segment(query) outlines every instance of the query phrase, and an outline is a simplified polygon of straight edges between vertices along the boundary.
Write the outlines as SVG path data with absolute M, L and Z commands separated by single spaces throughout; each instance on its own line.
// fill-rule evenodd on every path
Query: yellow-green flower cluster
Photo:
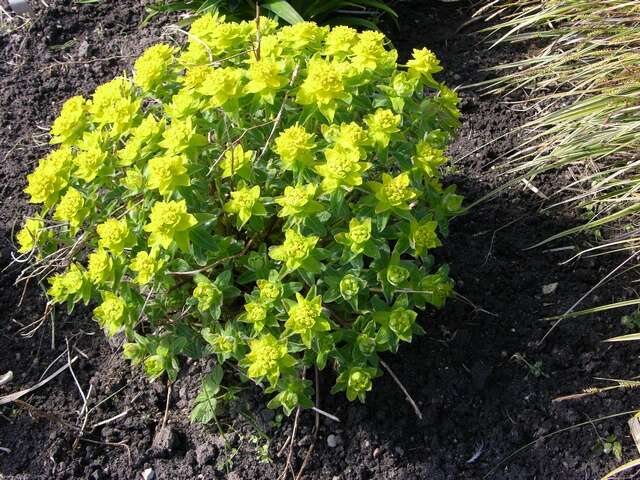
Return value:
M 274 150 L 279 156 L 284 170 L 297 170 L 312 165 L 314 158 L 314 135 L 306 131 L 304 127 L 298 124 L 296 124 L 282 131 L 275 141 L 275 146 Z
M 410 209 L 408 202 L 418 197 L 418 192 L 410 186 L 410 178 L 408 172 L 404 172 L 394 177 L 391 176 L 386 173 L 382 174 L 382 184 L 375 182 L 371 182 L 369 186 L 375 194 L 377 200 L 376 213 L 380 213 L 392 209 Z
M 349 228 L 348 232 L 341 232 L 336 234 L 335 238 L 338 243 L 348 246 L 353 254 L 359 254 L 364 251 L 366 243 L 371 239 L 372 229 L 372 223 L 370 218 L 365 218 L 360 220 L 356 218 L 352 218 L 349 222 Z
M 372 165 L 370 162 L 360 162 L 359 150 L 337 146 L 325 149 L 324 154 L 326 159 L 326 163 L 316 166 L 315 171 L 324 178 L 321 185 L 324 192 L 329 193 L 339 188 L 343 187 L 349 189 L 363 184 L 363 175 Z
M 158 246 L 168 250 L 174 242 L 182 251 L 188 251 L 189 243 L 189 230 L 197 224 L 197 220 L 192 214 L 188 213 L 185 199 L 178 201 L 158 201 L 153 206 L 149 218 L 149 222 L 144 227 L 144 231 L 150 233 L 148 243 L 151 247 Z
M 299 335 L 306 346 L 310 347 L 313 332 L 321 332 L 331 330 L 330 322 L 322 315 L 322 296 L 316 296 L 306 299 L 300 294 L 296 292 L 296 297 L 297 303 L 290 307 L 288 311 L 288 318 L 285 323 L 285 328 L 291 332 Z
M 315 185 L 309 184 L 304 185 L 294 186 L 286 186 L 283 195 L 275 199 L 275 202 L 282 207 L 278 213 L 278 217 L 285 217 L 299 215 L 306 211 L 310 213 L 311 211 L 308 207 L 311 205 L 316 194 L 317 188 Z M 320 205 L 316 201 L 315 205 Z
M 193 121 L 191 117 L 184 119 L 175 119 L 164 131 L 162 135 L 162 139 L 158 144 L 172 154 L 178 154 L 189 150 L 195 147 L 201 147 L 207 144 L 207 139 L 202 134 L 198 133 L 195 125 L 193 125 Z
M 152 92 L 166 77 L 170 67 L 174 60 L 174 48 L 165 44 L 158 44 L 149 48 L 138 58 L 134 64 L 134 84 L 140 87 L 146 92 Z
M 308 258 L 318 241 L 319 237 L 314 235 L 310 236 L 305 236 L 292 229 L 285 230 L 285 237 L 283 245 L 271 247 L 269 251 L 269 256 L 273 259 L 284 263 L 289 270 L 294 270 L 300 267 L 304 261 Z
M 122 77 L 116 77 L 115 79 L 96 88 L 89 104 L 89 110 L 92 122 L 102 126 L 111 125 L 111 135 L 118 135 L 122 133 L 131 126 L 135 119 L 140 107 L 142 100 L 134 96 L 132 83 L 129 79 Z
M 222 294 L 218 287 L 209 280 L 200 280 L 197 284 L 193 291 L 193 297 L 197 300 L 198 304 L 197 307 L 200 312 L 207 312 L 211 307 L 220 303 L 222 299 Z
M 249 341 L 249 345 L 250 351 L 240 363 L 247 367 L 247 375 L 251 378 L 258 380 L 267 378 L 272 385 L 275 385 L 282 371 L 292 366 L 296 363 L 292 356 L 288 354 L 287 340 L 279 340 L 271 334 L 267 334 L 260 337 Z
M 149 173 L 146 185 L 151 189 L 157 189 L 160 194 L 165 197 L 169 196 L 180 186 L 190 186 L 190 178 L 187 172 L 187 158 L 182 154 L 168 154 L 163 156 L 157 156 L 151 159 L 148 163 L 148 169 Z
M 256 214 L 259 215 L 266 213 L 266 211 L 260 200 L 260 186 L 255 186 L 253 187 L 243 187 L 238 190 L 231 192 L 231 199 L 224 206 L 224 211 L 237 215 L 240 222 L 240 226 L 242 226 L 248 222 L 252 215 Z
M 71 166 L 73 157 L 71 151 L 67 148 L 61 148 L 52 152 L 40 161 L 35 171 L 27 176 L 28 184 L 24 191 L 30 196 L 29 203 L 42 203 L 46 208 L 50 207 L 58 200 L 60 191 L 67 187 L 69 173 Z
M 99 247 L 109 250 L 114 254 L 118 255 L 122 254 L 125 248 L 132 247 L 135 243 L 135 239 L 130 231 L 128 223 L 126 219 L 122 219 L 109 218 L 105 222 L 98 225 L 97 226 L 96 230 L 99 237 Z
M 58 203 L 54 215 L 54 219 L 68 222 L 72 227 L 76 228 L 80 226 L 86 214 L 85 204 L 85 200 L 82 194 L 76 189 L 72 187 L 69 187 Z
M 399 132 L 399 128 L 401 120 L 401 116 L 393 113 L 390 109 L 377 109 L 374 114 L 367 115 L 365 118 L 365 122 L 369 128 L 369 136 L 376 145 L 381 148 L 386 148 L 389 144 L 392 134 Z
M 61 303 L 67 300 L 71 296 L 80 292 L 83 287 L 85 279 L 85 273 L 82 267 L 74 263 L 69 268 L 64 274 L 57 274 L 49 278 L 50 287 L 47 293 L 48 293 L 53 303 Z
M 416 145 L 416 153 L 412 158 L 414 165 L 423 171 L 428 177 L 438 177 L 438 168 L 445 163 L 447 160 L 444 154 L 444 150 L 433 146 L 426 142 L 422 141 Z
M 248 81 L 244 89 L 249 93 L 257 94 L 265 101 L 271 105 L 274 101 L 275 93 L 288 83 L 288 79 L 283 74 L 284 69 L 282 64 L 277 62 L 273 59 L 267 57 L 250 63 L 247 73 Z
M 394 50 L 386 50 L 384 46 L 385 37 L 381 32 L 373 31 L 365 31 L 360 34 L 357 43 L 352 47 L 353 57 L 352 62 L 359 71 L 373 71 L 393 68 L 397 59 L 397 52 Z
M 255 152 L 251 150 L 245 152 L 242 146 L 243 145 L 239 144 L 224 152 L 224 157 L 220 163 L 220 167 L 222 170 L 221 178 L 227 178 L 237 175 L 243 178 L 248 179 L 251 173 L 252 160 Z
M 161 258 L 157 249 L 153 249 L 149 252 L 145 251 L 138 252 L 131 262 L 128 268 L 137 273 L 135 280 L 135 282 L 141 285 L 146 285 L 151 281 L 153 277 L 164 265 L 164 260 Z
M 237 97 L 240 93 L 244 91 L 242 80 L 243 82 L 244 73 L 242 69 L 234 67 L 222 67 L 211 70 L 197 90 L 197 92 L 206 97 L 208 102 L 211 107 L 223 107 L 231 100 Z
M 441 244 L 436 232 L 438 225 L 437 221 L 428 219 L 421 222 L 411 221 L 410 240 L 412 247 L 416 250 L 416 255 L 420 256 L 424 254 L 429 250 L 440 246 Z
M 333 121 L 334 116 L 338 106 L 338 102 L 349 102 L 352 96 L 346 90 L 343 78 L 343 74 L 338 64 L 319 58 L 312 58 L 308 64 L 308 71 L 306 77 L 298 90 L 296 101 L 302 105 L 316 105 L 323 114 L 329 121 Z
M 412 58 L 406 63 L 410 74 L 414 74 L 418 76 L 422 76 L 431 79 L 432 74 L 442 71 L 442 68 L 439 61 L 433 52 L 426 48 L 413 50 Z
M 50 130 L 51 137 L 50 144 L 63 144 L 68 143 L 76 138 L 86 127 L 86 102 L 84 98 L 80 96 L 73 96 L 64 103 L 59 116 L 55 120 Z
M 164 119 L 159 121 L 152 115 L 147 115 L 141 121 L 139 125 L 132 129 L 131 134 L 126 143 L 117 153 L 118 159 L 119 166 L 128 166 L 133 164 L 139 159 L 155 149 L 165 127 L 165 123 Z
M 91 282 L 96 285 L 101 285 L 112 281 L 114 276 L 114 263 L 112 258 L 108 252 L 104 249 L 101 248 L 89 254 L 88 261 L 88 277 Z
M 127 306 L 124 300 L 119 296 L 111 292 L 103 292 L 103 301 L 98 307 L 94 309 L 94 315 L 98 321 L 101 327 L 105 329 L 108 335 L 114 335 L 124 327 L 127 319 Z
M 282 294 L 282 284 L 279 282 L 262 279 L 258 279 L 256 284 L 259 289 L 259 296 L 261 301 L 265 303 L 270 303 L 274 302 L 279 299 Z
M 45 232 L 43 231 L 44 227 L 44 221 L 39 218 L 28 218 L 21 229 L 17 234 L 16 237 L 19 247 L 18 251 L 23 254 L 31 252 L 40 242 L 41 238 Z

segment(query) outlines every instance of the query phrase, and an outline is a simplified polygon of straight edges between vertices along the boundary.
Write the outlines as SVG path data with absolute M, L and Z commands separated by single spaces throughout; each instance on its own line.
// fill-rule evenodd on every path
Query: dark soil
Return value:
M 620 323 L 620 312 L 565 321 L 539 346 L 551 323 L 539 319 L 563 312 L 620 261 L 608 256 L 560 265 L 572 252 L 523 249 L 579 221 L 567 210 L 540 211 L 540 199 L 529 190 L 513 189 L 455 220 L 442 254 L 450 264 L 457 290 L 483 311 L 455 299 L 441 312 L 422 319 L 428 334 L 386 359 L 421 408 L 425 419 L 420 422 L 389 375 L 379 378 L 365 405 L 328 395 L 329 378 L 322 378 L 321 408 L 341 418 L 340 424 L 322 417 L 318 440 L 305 470 L 307 479 L 476 479 L 488 474 L 497 479 L 595 479 L 618 464 L 613 455 L 601 453 L 600 440 L 612 434 L 621 442 L 624 460 L 636 457 L 624 416 L 575 429 L 547 439 L 542 436 L 566 427 L 637 407 L 637 394 L 630 390 L 574 401 L 551 403 L 556 396 L 578 392 L 594 382 L 593 377 L 631 378 L 638 347 L 602 344 L 601 340 L 627 331 Z M 71 355 L 80 357 L 72 369 L 86 394 L 91 384 L 90 411 L 82 441 L 74 432 L 83 402 L 68 370 L 22 400 L 28 404 L 0 406 L 0 448 L 0 479 L 137 479 L 150 467 L 159 479 L 276 478 L 285 465 L 285 456 L 276 455 L 292 431 L 293 419 L 278 421 L 251 388 L 221 417 L 224 438 L 216 426 L 191 425 L 188 420 L 191 403 L 209 366 L 207 360 L 185 364 L 169 398 L 167 428 L 154 447 L 152 441 L 161 424 L 168 396 L 165 383 L 150 384 L 106 340 L 86 310 L 56 317 L 53 328 L 49 321 L 28 340 L 17 331 L 41 317 L 44 301 L 38 287 L 27 290 L 21 308 L 18 304 L 22 291 L 13 285 L 15 273 L 5 272 L 0 279 L 0 374 L 13 370 L 14 380 L 0 389 L 2 395 L 35 384 L 49 365 L 71 344 Z M 87 95 L 99 84 L 130 67 L 133 57 L 165 33 L 161 17 L 142 30 L 138 25 L 144 15 L 144 1 L 124 0 L 83 5 L 69 1 L 47 0 L 48 9 L 38 2 L 30 23 L 10 34 L 0 33 L 0 249 L 0 269 L 11 261 L 11 227 L 30 211 L 22 191 L 27 173 L 47 150 L 45 131 L 65 98 L 77 93 Z M 448 3 L 417 1 L 399 3 L 401 31 L 390 33 L 402 55 L 426 44 L 441 57 L 449 85 L 471 84 L 486 77 L 480 68 L 519 56 L 520 52 L 507 49 L 486 53 L 468 28 L 457 30 L 469 17 L 470 7 L 463 1 Z M 482 97 L 472 89 L 462 91 L 464 126 L 450 152 L 456 167 L 450 177 L 471 204 L 504 181 L 490 166 L 519 141 L 514 135 L 480 148 L 527 119 L 495 98 Z M 312 440 L 313 414 L 303 411 L 295 442 L 293 468 L 299 467 Z M 629 297 L 620 278 L 589 296 L 587 306 Z M 561 174 L 538 179 L 537 187 L 550 195 L 566 183 Z M 269 438 L 268 463 L 261 463 L 258 448 Z M 543 296 L 542 286 L 558 282 L 557 291 Z M 94 425 L 127 411 L 123 416 L 100 427 Z M 509 455 L 533 440 L 532 446 L 506 460 Z M 54 364 L 49 373 L 64 363 L 64 359 Z M 573 245 L 568 240 L 553 247 Z

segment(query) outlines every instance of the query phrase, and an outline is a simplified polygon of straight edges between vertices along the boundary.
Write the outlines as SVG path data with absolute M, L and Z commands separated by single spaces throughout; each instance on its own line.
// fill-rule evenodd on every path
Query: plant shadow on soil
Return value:
M 633 345 L 608 347 L 600 340 L 624 332 L 618 313 L 565 321 L 542 345 L 537 344 L 550 326 L 541 317 L 561 313 L 621 261 L 609 256 L 561 266 L 567 252 L 524 251 L 526 247 L 578 222 L 569 211 L 539 212 L 539 198 L 527 191 L 513 189 L 452 222 L 450 236 L 439 254 L 449 263 L 457 290 L 491 315 L 452 299 L 444 310 L 423 317 L 427 335 L 385 358 L 420 407 L 424 418 L 420 422 L 389 375 L 378 378 L 365 406 L 328 395 L 331 375 L 321 374 L 321 408 L 341 418 L 339 424 L 323 418 L 315 449 L 305 470 L 305 479 L 471 479 L 483 477 L 502 459 L 526 443 L 554 430 L 635 407 L 636 393 L 627 390 L 575 402 L 551 403 L 555 396 L 578 392 L 596 377 L 630 378 L 635 373 L 629 361 L 639 352 Z M 84 308 L 55 318 L 55 348 L 51 350 L 51 323 L 47 323 L 32 339 L 20 338 L 18 328 L 39 318 L 45 303 L 38 287 L 28 289 L 22 307 L 16 306 L 22 291 L 14 286 L 15 272 L 0 277 L 0 307 L 4 320 L 0 342 L 0 373 L 12 369 L 15 380 L 0 389 L 5 394 L 36 383 L 49 364 L 65 349 L 65 337 L 82 352 L 73 369 L 86 394 L 90 383 L 94 404 L 118 392 L 90 413 L 86 438 L 100 442 L 125 443 L 131 450 L 131 464 L 124 447 L 74 441 L 77 435 L 64 424 L 75 425 L 83 402 L 68 371 L 22 399 L 38 409 L 30 415 L 20 408 L 2 407 L 0 419 L 0 446 L 12 451 L 0 454 L 0 472 L 5 478 L 24 479 L 56 478 L 137 479 L 145 468 L 152 467 L 159 479 L 230 478 L 274 478 L 283 470 L 284 458 L 276 455 L 292 430 L 292 419 L 277 423 L 254 388 L 248 388 L 221 418 L 229 432 L 223 440 L 215 426 L 190 425 L 187 416 L 202 379 L 211 367 L 208 359 L 185 364 L 169 400 L 168 433 L 159 447 L 151 449 L 152 438 L 164 415 L 167 391 L 163 382 L 148 383 L 139 370 L 125 362 L 103 336 Z M 11 259 L 11 225 L 30 211 L 22 192 L 26 174 L 46 149 L 32 146 L 39 127 L 49 123 L 65 97 L 90 91 L 131 64 L 131 57 L 163 35 L 160 19 L 144 30 L 137 30 L 144 2 L 127 0 L 114 9 L 104 4 L 88 5 L 54 2 L 52 8 L 37 10 L 33 26 L 0 38 L 3 59 L 0 101 L 2 204 L 0 208 L 0 269 Z M 469 3 L 399 2 L 401 31 L 391 34 L 404 59 L 412 47 L 428 46 L 436 51 L 446 69 L 445 81 L 450 85 L 469 84 L 484 78 L 479 68 L 515 57 L 522 52 L 504 48 L 488 55 L 475 37 L 456 33 L 471 11 Z M 623 417 L 540 441 L 496 470 L 490 478 L 596 479 L 618 463 L 614 458 L 596 451 L 597 440 L 613 433 L 622 444 L 624 459 L 634 458 L 633 446 Z M 447 181 L 457 184 L 470 203 L 503 182 L 488 165 L 517 144 L 518 136 L 509 136 L 484 148 L 479 147 L 527 119 L 493 98 L 481 97 L 471 90 L 462 92 L 463 129 L 449 153 L 460 160 Z M 302 413 L 294 450 L 294 465 L 299 467 L 312 438 L 313 414 Z M 607 303 L 633 293 L 624 291 L 624 277 L 604 287 L 588 299 L 589 304 Z M 271 439 L 269 453 L 274 463 L 260 463 L 254 440 L 261 444 L 260 430 Z M 562 175 L 547 175 L 538 186 L 545 193 L 555 193 L 565 181 Z M 543 284 L 559 283 L 555 293 L 542 295 Z M 91 427 L 127 410 L 126 416 L 102 426 Z M 540 370 L 531 369 L 513 357 L 518 354 Z M 74 39 L 65 49 L 50 49 Z

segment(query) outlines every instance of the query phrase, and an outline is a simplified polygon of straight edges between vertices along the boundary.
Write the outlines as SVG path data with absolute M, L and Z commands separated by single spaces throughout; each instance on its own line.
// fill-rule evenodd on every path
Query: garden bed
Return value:
M 510 478 L 598 478 L 618 463 L 614 457 L 600 452 L 601 440 L 613 434 L 621 444 L 624 459 L 632 459 L 635 451 L 623 416 L 544 439 L 499 466 L 500 461 L 531 441 L 562 428 L 634 408 L 637 395 L 632 389 L 570 402 L 551 403 L 556 396 L 578 392 L 598 377 L 631 378 L 638 347 L 600 344 L 603 338 L 629 332 L 620 324 L 619 313 L 564 321 L 542 344 L 537 344 L 551 325 L 540 317 L 562 313 L 617 264 L 615 257 L 603 257 L 560 266 L 572 252 L 523 249 L 579 221 L 567 211 L 540 212 L 540 197 L 527 189 L 515 189 L 451 222 L 451 235 L 439 255 L 450 264 L 457 291 L 479 308 L 453 299 L 441 313 L 421 319 L 427 334 L 385 359 L 400 378 L 424 415 L 420 422 L 394 381 L 386 375 L 378 380 L 365 405 L 329 395 L 330 380 L 321 378 L 320 408 L 340 418 L 340 424 L 323 417 L 314 451 L 304 471 L 307 479 L 419 479 Z M 293 418 L 277 421 L 256 391 L 249 387 L 220 419 L 225 435 L 214 425 L 189 424 L 188 415 L 202 378 L 211 368 L 209 359 L 184 365 L 168 400 L 167 426 L 163 441 L 152 447 L 153 438 L 163 421 L 168 389 L 160 380 L 150 385 L 138 367 L 131 367 L 102 334 L 87 309 L 79 309 L 70 317 L 58 312 L 53 330 L 49 321 L 30 339 L 20 338 L 17 330 L 41 317 L 45 299 L 36 285 L 26 291 L 21 307 L 17 305 L 23 290 L 14 286 L 15 270 L 0 276 L 0 310 L 3 320 L 0 341 L 0 374 L 13 370 L 14 380 L 0 389 L 2 395 L 37 383 L 49 365 L 72 344 L 71 355 L 80 357 L 73 369 L 85 392 L 92 384 L 92 404 L 107 400 L 91 412 L 83 441 L 73 432 L 83 401 L 68 370 L 23 400 L 35 408 L 15 406 L 0 411 L 0 448 L 0 476 L 7 478 L 49 478 L 132 479 L 151 467 L 159 479 L 230 478 L 276 478 L 284 467 L 286 455 L 277 456 L 293 427 Z M 27 174 L 47 149 L 45 132 L 66 97 L 89 94 L 97 85 L 128 69 L 143 48 L 171 34 L 166 27 L 174 18 L 156 17 L 148 27 L 138 28 L 144 14 L 144 2 L 125 0 L 90 4 L 50 1 L 48 9 L 38 3 L 31 23 L 0 37 L 0 248 L 0 269 L 12 259 L 12 226 L 30 212 L 23 190 Z M 440 3 L 419 1 L 398 3 L 400 29 L 388 31 L 403 59 L 415 47 L 428 46 L 440 56 L 449 86 L 475 83 L 485 77 L 480 68 L 516 58 L 522 52 L 505 49 L 487 53 L 478 36 L 467 35 L 473 27 L 460 28 L 472 11 L 466 2 Z M 504 181 L 490 166 L 518 142 L 518 136 L 502 136 L 529 115 L 471 89 L 462 91 L 463 126 L 450 152 L 454 164 L 446 182 L 455 183 L 470 204 Z M 303 411 L 295 438 L 294 467 L 299 467 L 312 440 L 313 413 Z M 624 295 L 622 277 L 585 300 L 591 305 L 609 302 Z M 537 179 L 536 188 L 552 194 L 567 182 L 560 174 Z M 558 283 L 555 291 L 543 295 L 543 286 Z M 124 415 L 99 427 L 90 427 L 127 411 Z

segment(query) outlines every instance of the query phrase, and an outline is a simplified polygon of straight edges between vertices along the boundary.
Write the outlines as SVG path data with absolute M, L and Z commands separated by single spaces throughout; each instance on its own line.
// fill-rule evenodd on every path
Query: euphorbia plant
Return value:
M 460 211 L 461 198 L 439 181 L 445 146 L 458 123 L 457 96 L 431 76 L 442 69 L 430 50 L 416 50 L 405 66 L 397 64 L 397 51 L 386 48 L 383 34 L 344 27 L 328 28 L 306 23 L 280 28 L 270 19 L 235 24 L 209 13 L 194 22 L 184 49 L 162 44 L 150 47 L 135 63 L 133 78 L 121 76 L 97 88 L 89 99 L 74 97 L 67 101 L 51 129 L 52 143 L 58 145 L 27 178 L 30 202 L 44 205 L 38 215 L 27 220 L 18 237 L 22 254 L 32 256 L 41 273 L 62 265 L 67 267 L 49 277 L 51 303 L 97 302 L 93 315 L 108 335 L 125 334 L 124 356 L 143 365 L 149 377 L 177 378 L 181 356 L 214 355 L 219 364 L 230 363 L 273 396 L 270 405 L 291 412 L 296 406 L 311 407 L 311 386 L 303 373 L 313 366 L 337 371 L 335 390 L 363 401 L 379 371 L 379 352 L 392 351 L 422 332 L 417 311 L 441 306 L 453 290 L 445 266 L 437 266 L 432 252 L 447 234 L 448 219 Z M 218 390 L 205 383 L 205 393 Z

